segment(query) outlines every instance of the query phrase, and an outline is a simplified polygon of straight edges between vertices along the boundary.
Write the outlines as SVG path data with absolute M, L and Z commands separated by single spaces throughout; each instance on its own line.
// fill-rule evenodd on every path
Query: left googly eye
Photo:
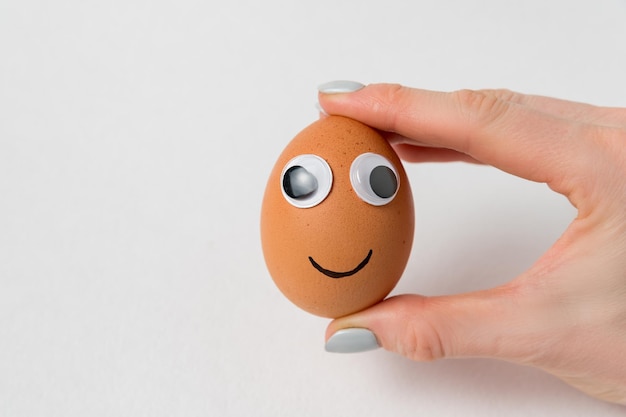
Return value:
M 365 153 L 358 156 L 353 162 L 350 169 L 350 177 L 352 186 L 359 197 L 368 203 L 377 206 L 381 206 L 387 204 L 393 200 L 399 188 L 399 177 L 397 171 L 392 163 L 382 156 L 374 153 Z
M 290 160 L 283 169 L 281 176 L 281 187 L 284 198 L 292 205 L 299 208 L 311 208 L 321 203 L 328 195 L 332 187 L 333 178 L 331 169 L 327 162 L 322 158 L 316 155 L 310 154 L 302 154 Z

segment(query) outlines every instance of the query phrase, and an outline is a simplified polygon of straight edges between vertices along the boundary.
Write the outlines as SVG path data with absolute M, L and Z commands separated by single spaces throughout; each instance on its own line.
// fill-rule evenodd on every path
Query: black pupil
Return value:
M 283 178 L 283 188 L 288 196 L 295 199 L 304 198 L 310 195 L 316 191 L 318 187 L 317 179 L 314 175 L 301 166 L 293 166 L 286 171 Z
M 378 166 L 372 170 L 369 180 L 372 189 L 376 195 L 382 198 L 389 198 L 393 196 L 397 190 L 398 182 L 393 170 L 386 166 Z

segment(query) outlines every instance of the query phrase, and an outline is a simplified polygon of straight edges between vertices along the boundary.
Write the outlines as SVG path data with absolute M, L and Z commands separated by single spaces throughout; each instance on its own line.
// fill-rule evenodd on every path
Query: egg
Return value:
M 338 116 L 328 116 L 313 123 L 300 132 L 286 147 L 279 157 L 268 179 L 261 210 L 261 241 L 266 265 L 275 284 L 291 302 L 307 312 L 323 317 L 336 318 L 356 312 L 378 303 L 388 295 L 398 282 L 406 266 L 412 246 L 414 230 L 414 210 L 412 193 L 406 173 L 397 155 L 387 141 L 375 130 L 355 120 Z

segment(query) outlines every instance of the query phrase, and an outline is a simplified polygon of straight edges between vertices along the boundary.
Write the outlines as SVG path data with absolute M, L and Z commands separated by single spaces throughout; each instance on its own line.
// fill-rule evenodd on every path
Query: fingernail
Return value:
M 316 102 L 315 105 L 316 110 L 323 115 L 328 116 L 328 113 L 323 109 L 319 103 L 320 102 Z
M 348 93 L 357 91 L 366 86 L 358 82 L 345 80 L 337 80 L 322 84 L 318 86 L 318 90 L 320 93 L 329 94 Z
M 350 328 L 340 330 L 333 334 L 326 343 L 325 348 L 326 352 L 341 353 L 354 353 L 367 351 L 379 348 L 380 346 L 373 332 L 364 328 Z

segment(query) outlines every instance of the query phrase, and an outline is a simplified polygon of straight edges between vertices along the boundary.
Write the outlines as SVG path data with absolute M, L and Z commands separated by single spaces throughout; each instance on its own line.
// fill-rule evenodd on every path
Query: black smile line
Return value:
M 372 250 L 370 249 L 368 254 L 366 257 L 357 267 L 350 271 L 344 272 L 337 272 L 326 269 L 320 266 L 313 258 L 309 256 L 309 259 L 314 268 L 315 268 L 322 273 L 328 277 L 337 279 L 350 276 L 355 274 L 365 267 L 369 261 L 372 255 Z

